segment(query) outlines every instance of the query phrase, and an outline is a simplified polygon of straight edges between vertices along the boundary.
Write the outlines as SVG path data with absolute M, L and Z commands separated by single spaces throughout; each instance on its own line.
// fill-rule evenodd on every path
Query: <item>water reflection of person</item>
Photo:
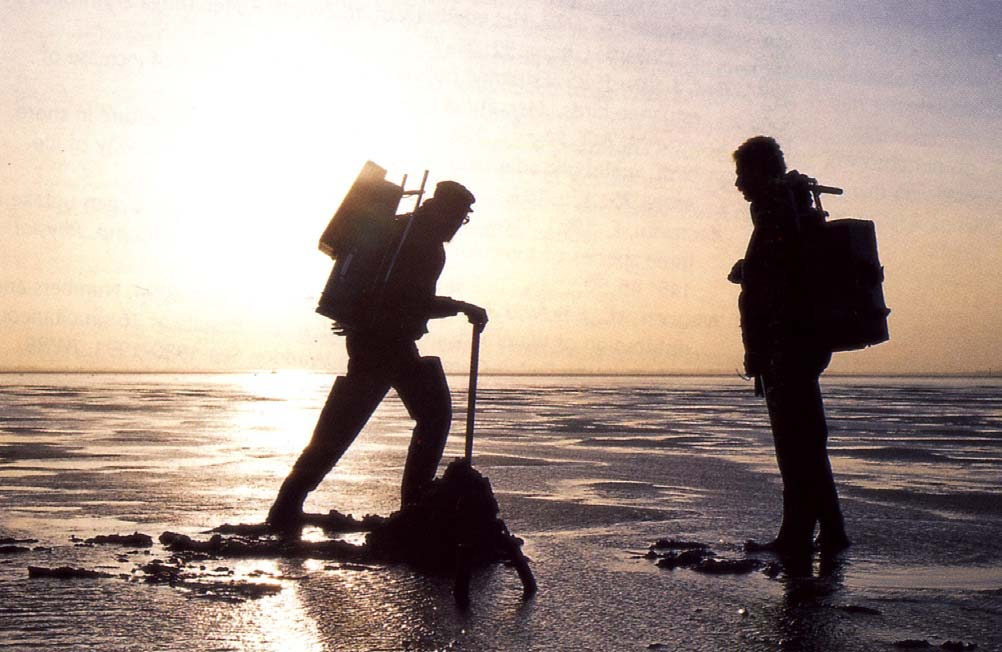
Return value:
M 851 634 L 845 631 L 845 613 L 836 608 L 836 602 L 844 595 L 844 565 L 841 560 L 823 557 L 815 577 L 808 559 L 807 566 L 781 580 L 784 584 L 783 601 L 772 612 L 770 628 L 777 638 L 777 649 L 792 650 L 834 650 L 847 649 Z
M 336 379 L 310 441 L 285 480 L 269 512 L 266 522 L 276 530 L 292 531 L 302 522 L 304 501 L 342 457 L 392 386 L 416 423 L 408 451 L 402 482 L 402 503 L 413 502 L 435 474 L 443 452 L 451 421 L 451 396 L 439 357 L 421 357 L 415 342 L 427 331 L 427 320 L 463 313 L 481 329 L 487 323 L 487 311 L 477 306 L 436 294 L 436 285 L 445 263 L 444 243 L 450 241 L 467 219 L 476 198 L 463 185 L 449 180 L 438 183 L 433 197 L 415 211 L 409 234 L 400 250 L 392 276 L 382 294 L 382 306 L 379 323 L 362 329 L 345 329 L 348 364 L 347 375 Z
M 816 523 L 819 527 L 818 545 L 823 551 L 834 552 L 849 546 L 827 451 L 827 428 L 818 378 L 831 360 L 831 352 L 811 322 L 810 289 L 805 282 L 803 237 L 817 214 L 809 210 L 809 193 L 797 180 L 804 178 L 795 171 L 788 173 L 782 151 L 774 139 L 760 135 L 743 143 L 733 154 L 737 176 L 735 185 L 749 201 L 753 230 L 744 259 L 735 264 L 728 279 L 742 286 L 739 302 L 746 374 L 755 379 L 756 392 L 764 393 L 773 433 L 777 460 L 783 483 L 783 514 L 778 536 L 767 544 L 749 542 L 748 547 L 796 555 L 811 554 Z

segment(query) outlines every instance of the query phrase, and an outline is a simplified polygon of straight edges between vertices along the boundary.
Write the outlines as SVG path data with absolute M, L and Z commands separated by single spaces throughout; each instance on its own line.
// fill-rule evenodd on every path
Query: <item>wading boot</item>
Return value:
M 282 534 L 295 534 L 301 530 L 303 523 L 303 504 L 308 493 L 295 478 L 289 477 L 284 482 L 267 516 L 266 523 L 272 531 Z

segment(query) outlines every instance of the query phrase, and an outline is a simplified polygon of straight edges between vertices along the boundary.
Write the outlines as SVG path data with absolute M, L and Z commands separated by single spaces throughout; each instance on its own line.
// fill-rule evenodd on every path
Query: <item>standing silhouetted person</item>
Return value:
M 445 180 L 437 185 L 434 195 L 415 211 L 409 232 L 398 255 L 392 275 L 383 291 L 379 319 L 362 328 L 345 328 L 346 347 L 349 358 L 346 376 L 336 378 L 310 441 L 291 470 L 269 512 L 267 523 L 277 530 L 292 530 L 301 525 L 303 504 L 309 492 L 314 490 L 347 450 L 390 388 L 394 388 L 416 423 L 407 454 L 401 489 L 403 505 L 413 502 L 434 477 L 445 446 L 452 416 L 450 393 L 439 357 L 421 357 L 415 342 L 427 332 L 427 320 L 463 313 L 482 330 L 488 319 L 484 308 L 436 294 L 436 285 L 445 263 L 445 245 L 467 221 L 475 199 L 472 193 L 459 183 Z
M 815 524 L 819 525 L 818 546 L 831 552 L 849 546 L 827 451 L 827 428 L 818 377 L 828 365 L 832 354 L 812 319 L 811 290 L 806 272 L 806 238 L 824 219 L 813 207 L 803 176 L 795 171 L 787 173 L 782 151 L 774 139 L 760 135 L 743 143 L 733 154 L 737 176 L 735 185 L 749 202 L 753 229 L 744 259 L 735 264 L 728 279 L 742 286 L 739 302 L 746 374 L 755 379 L 756 392 L 765 394 L 783 486 L 783 520 L 776 539 L 764 545 L 749 542 L 749 547 L 772 549 L 784 554 L 807 555 L 813 549 Z

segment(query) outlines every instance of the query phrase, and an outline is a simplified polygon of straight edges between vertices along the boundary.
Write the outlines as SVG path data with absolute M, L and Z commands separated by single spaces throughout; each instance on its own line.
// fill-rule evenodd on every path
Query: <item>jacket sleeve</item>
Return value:
M 456 313 L 442 312 L 447 308 L 436 294 L 437 281 L 445 262 L 444 248 L 438 243 L 428 243 L 415 239 L 405 244 L 383 295 L 383 312 L 389 323 L 395 324 L 395 328 L 401 332 L 418 335 L 426 331 L 426 323 L 428 319 Z

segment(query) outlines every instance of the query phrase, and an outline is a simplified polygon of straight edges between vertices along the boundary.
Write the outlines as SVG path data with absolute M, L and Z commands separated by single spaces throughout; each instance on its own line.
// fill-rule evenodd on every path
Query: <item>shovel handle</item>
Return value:
M 468 393 L 467 418 L 466 429 L 465 452 L 465 458 L 466 462 L 472 465 L 473 436 L 474 430 L 476 399 L 478 368 L 480 333 L 478 325 L 474 324 L 473 328 Z

